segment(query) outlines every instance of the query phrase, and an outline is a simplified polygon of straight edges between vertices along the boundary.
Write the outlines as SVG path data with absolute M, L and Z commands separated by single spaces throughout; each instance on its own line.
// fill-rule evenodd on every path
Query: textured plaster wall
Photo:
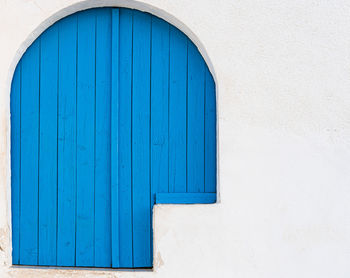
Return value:
M 350 2 L 338 0 L 296 0 L 195 0 L 89 1 L 67 0 L 0 0 L 0 278 L 17 277 L 150 277 L 185 278 L 189 277 L 286 278 L 293 277 L 350 278 Z M 11 267 L 10 182 L 10 135 L 9 98 L 10 84 L 15 66 L 28 45 L 50 24 L 65 15 L 87 7 L 107 5 L 134 7 L 151 12 L 173 23 L 188 34 L 199 47 L 215 76 L 218 94 L 218 171 L 220 203 L 213 205 L 181 206 L 159 206 L 155 208 L 155 266 L 153 271 L 128 271 L 27 268 Z

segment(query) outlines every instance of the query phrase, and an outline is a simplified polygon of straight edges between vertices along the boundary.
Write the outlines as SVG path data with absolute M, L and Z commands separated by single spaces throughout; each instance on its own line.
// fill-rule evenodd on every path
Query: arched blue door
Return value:
M 181 31 L 162 20 L 149 14 L 129 9 L 104 8 L 84 11 L 64 18 L 45 31 L 28 49 L 17 66 L 13 79 L 11 95 L 11 137 L 13 264 L 34 265 L 130 268 L 152 267 L 152 208 L 154 203 L 206 203 L 215 202 L 216 182 L 216 121 L 214 81 L 203 59 L 195 46 Z

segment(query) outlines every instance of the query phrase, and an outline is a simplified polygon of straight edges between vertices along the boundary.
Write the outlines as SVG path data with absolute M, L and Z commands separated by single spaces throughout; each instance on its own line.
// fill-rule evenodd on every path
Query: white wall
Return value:
M 350 278 L 350 2 L 340 0 L 305 0 L 301 1 L 281 0 L 181 0 L 103 1 L 53 0 L 0 0 L 0 277 L 152 277 L 183 278 L 192 277 L 287 278 L 291 277 Z M 218 93 L 218 143 L 220 204 L 185 206 L 167 205 L 155 207 L 155 271 L 110 271 L 11 267 L 10 212 L 10 140 L 9 99 L 10 83 L 15 66 L 25 49 L 50 23 L 67 14 L 85 7 L 112 5 L 136 7 L 153 12 L 180 27 L 197 43 L 215 75 Z

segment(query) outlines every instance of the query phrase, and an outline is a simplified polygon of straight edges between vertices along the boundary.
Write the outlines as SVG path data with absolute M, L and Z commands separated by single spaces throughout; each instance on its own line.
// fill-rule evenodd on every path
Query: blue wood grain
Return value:
M 95 234 L 94 226 L 95 186 L 95 121 L 95 64 L 96 24 L 96 15 L 93 9 L 82 13 L 78 14 L 78 29 L 77 72 L 77 202 L 76 237 L 76 266 L 94 266 L 95 257 L 94 259 L 95 248 L 94 240 Z
M 204 61 L 196 47 L 192 42 L 188 42 L 188 92 L 187 131 L 187 192 L 204 192 L 204 151 L 205 153 L 204 144 L 204 84 L 205 80 Z
M 215 84 L 212 76 L 207 67 L 206 66 L 205 73 L 205 192 L 216 192 L 216 105 Z
M 154 202 L 154 192 L 168 192 L 168 163 L 169 159 L 168 154 L 168 111 L 169 79 L 169 24 L 159 18 L 153 17 L 152 20 L 152 51 L 151 56 L 152 60 L 151 83 L 151 143 L 151 173 L 152 199 Z
M 156 203 L 159 204 L 204 204 L 215 203 L 216 201 L 216 193 L 157 193 L 156 196 Z
M 155 203 L 174 203 L 181 204 L 212 203 L 216 202 L 216 114 L 215 83 L 197 48 L 181 31 L 155 16 L 130 9 L 103 8 L 83 11 L 59 21 L 42 34 L 26 52 L 15 71 L 11 91 L 11 155 L 13 264 L 129 268 L 152 267 L 152 208 Z
M 119 235 L 119 158 L 118 160 L 119 152 L 119 144 L 118 140 L 119 136 L 119 9 L 113 9 L 111 12 L 112 27 L 111 44 L 111 96 L 111 152 L 110 156 L 111 162 L 111 251 L 112 259 L 111 263 L 113 267 L 119 267 L 120 256 L 120 252 L 119 248 L 120 244 Z
M 111 267 L 112 258 L 111 255 L 111 154 L 111 62 L 111 33 L 112 29 L 111 14 L 109 9 L 98 9 L 96 12 L 96 127 L 95 136 L 96 140 L 95 177 L 95 266 L 99 267 Z
M 11 200 L 12 222 L 12 264 L 20 264 L 20 259 L 19 255 L 20 253 L 20 182 L 20 177 L 21 168 L 20 170 L 21 156 L 21 62 L 19 62 L 14 73 L 11 89 L 11 99 L 10 103 L 11 115 Z
M 40 82 L 40 132 L 39 139 L 40 143 L 39 150 L 39 246 L 39 265 L 56 265 L 57 215 L 57 124 L 58 108 L 57 110 L 58 84 L 58 26 L 54 25 L 46 31 L 41 37 Z
M 38 265 L 38 183 L 39 165 L 38 161 L 39 153 L 39 86 L 40 78 L 39 74 L 40 52 L 40 39 L 34 42 L 27 50 L 22 59 L 22 73 L 21 112 L 21 187 L 20 232 L 20 264 L 29 265 Z
M 133 15 L 131 10 L 121 8 L 120 13 L 119 42 L 120 40 L 119 51 L 119 136 L 119 146 L 118 150 L 119 160 L 119 217 L 119 245 L 120 267 L 133 267 L 133 249 L 132 214 L 133 210 L 132 206 L 131 165 L 131 115 L 132 83 L 132 34 L 133 26 L 132 19 Z M 113 267 L 117 266 L 116 258 L 113 258 Z M 119 248 L 113 242 L 113 249 Z
M 133 197 L 133 245 L 134 267 L 148 267 L 152 266 L 150 240 L 151 231 L 150 224 L 151 213 L 150 192 L 150 65 L 151 17 L 147 14 L 136 11 L 134 11 L 133 48 L 133 79 L 132 112 L 132 175 Z
M 168 181 L 169 177 L 168 172 L 169 167 L 168 164 L 169 159 L 168 152 L 169 147 L 168 140 L 168 113 L 169 77 L 169 24 L 158 18 L 152 16 L 152 39 L 151 43 L 152 47 L 151 60 L 151 211 L 155 202 L 155 196 L 156 192 L 168 192 Z M 153 238 L 151 233 L 150 242 L 153 247 Z M 153 256 L 153 248 L 151 248 L 151 259 Z M 152 228 L 152 214 L 150 227 Z
M 170 26 L 170 55 L 169 100 L 169 192 L 186 192 L 186 138 L 187 134 L 186 125 L 187 85 L 187 38 L 183 33 L 174 27 Z
M 76 80 L 77 24 L 77 16 L 75 15 L 66 18 L 59 22 L 59 43 L 58 102 L 58 217 L 57 221 L 58 225 L 57 234 L 57 266 L 75 266 L 75 246 L 76 218 L 76 116 Z

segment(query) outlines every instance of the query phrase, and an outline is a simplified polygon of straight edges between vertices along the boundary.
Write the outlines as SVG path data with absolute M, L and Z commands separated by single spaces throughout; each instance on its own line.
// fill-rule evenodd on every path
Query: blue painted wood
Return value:
M 156 196 L 156 203 L 159 204 L 204 204 L 215 203 L 216 201 L 216 193 L 157 193 Z
M 78 29 L 77 37 L 78 41 L 77 72 L 77 167 L 77 207 L 76 230 L 76 266 L 94 266 L 95 242 L 94 243 L 95 234 L 94 223 L 95 205 L 95 165 L 96 153 L 95 144 L 96 116 L 95 114 L 96 106 L 95 102 L 96 98 L 96 91 L 95 87 L 96 83 L 95 58 L 96 52 L 96 14 L 93 9 L 78 14 Z
M 66 18 L 59 22 L 59 47 L 58 78 L 58 167 L 57 171 L 58 175 L 58 201 L 57 230 L 57 266 L 75 266 L 75 260 L 76 211 L 76 117 L 76 81 L 77 39 L 77 16 L 75 15 Z
M 155 192 L 168 192 L 168 160 L 169 162 L 168 151 L 169 146 L 168 143 L 168 120 L 168 107 L 169 103 L 168 99 L 169 93 L 169 24 L 159 18 L 153 17 L 152 20 L 152 51 L 151 56 L 152 60 L 151 75 L 151 130 L 151 174 L 152 196 L 152 203 L 154 203 Z
M 58 83 L 58 26 L 54 25 L 46 31 L 41 37 L 40 82 L 40 110 L 39 159 L 39 253 L 39 265 L 56 265 L 57 217 L 57 135 L 58 111 L 57 107 L 58 91 L 57 93 Z
M 111 152 L 110 156 L 111 162 L 111 265 L 114 267 L 119 267 L 120 257 L 120 252 L 119 248 L 120 244 L 119 235 L 119 173 L 119 163 L 118 159 L 119 149 L 119 141 L 118 143 L 119 135 L 119 9 L 113 9 L 111 12 L 112 27 L 111 44 L 111 113 Z
M 187 187 L 186 180 L 187 171 L 186 170 L 186 160 L 187 118 L 186 112 L 187 100 L 187 39 L 185 35 L 175 27 L 170 26 L 170 61 L 169 84 L 169 192 L 186 192 Z
M 20 264 L 19 250 L 20 252 L 20 201 L 21 203 L 20 194 L 20 178 L 21 170 L 20 166 L 21 160 L 20 161 L 21 153 L 21 62 L 19 62 L 14 73 L 11 89 L 11 99 L 10 103 L 11 115 L 11 200 L 12 222 L 12 264 Z
M 155 196 L 156 192 L 168 192 L 168 181 L 169 177 L 168 172 L 168 160 L 169 162 L 168 150 L 169 146 L 168 141 L 168 115 L 169 75 L 169 24 L 158 18 L 152 17 L 151 60 L 151 143 L 151 161 L 150 165 L 151 169 L 151 211 L 155 202 Z M 151 233 L 150 240 L 151 246 L 153 246 L 153 238 Z M 151 259 L 153 256 L 153 248 L 151 248 Z M 152 214 L 151 219 L 150 227 L 152 227 Z
M 39 155 L 39 86 L 40 78 L 39 74 L 40 54 L 40 39 L 34 42 L 27 50 L 22 59 L 21 114 L 21 188 L 20 223 L 20 264 L 27 265 L 34 265 L 38 264 L 38 185 L 39 163 L 38 159 Z
M 138 11 L 134 11 L 133 24 L 133 77 L 132 108 L 132 176 L 133 198 L 133 263 L 134 267 L 152 267 L 150 240 L 151 229 L 150 225 L 151 213 L 150 188 L 150 83 L 151 19 L 150 15 Z
M 214 80 L 197 49 L 182 32 L 159 18 L 137 11 L 126 9 L 103 8 L 83 11 L 59 21 L 42 34 L 26 52 L 15 71 L 11 94 L 11 140 L 13 264 L 128 268 L 152 266 L 152 208 L 155 203 L 213 203 L 216 199 L 216 109 Z
M 204 65 L 204 61 L 196 47 L 192 42 L 188 42 L 188 89 L 187 120 L 187 187 L 187 192 L 204 192 L 204 151 L 205 153 L 204 144 L 204 80 L 205 76 Z
M 208 68 L 206 66 L 205 71 L 205 172 L 205 192 L 216 192 L 216 130 L 216 107 L 215 84 L 212 76 L 210 73 Z
M 131 183 L 132 179 L 131 175 L 132 171 L 131 166 L 131 153 L 132 149 L 131 142 L 131 133 L 132 135 L 131 124 L 132 90 L 132 39 L 133 21 L 132 23 L 133 14 L 131 10 L 121 8 L 120 12 L 119 57 L 119 135 L 118 133 L 119 141 L 118 155 L 119 161 L 119 185 L 119 245 L 120 259 L 119 266 L 123 268 L 129 267 L 133 267 L 133 235 L 132 228 L 133 222 L 132 187 Z M 113 267 L 117 267 L 116 259 L 113 258 Z M 118 248 L 115 244 L 112 249 Z
M 95 261 L 94 265 L 98 267 L 110 267 L 112 262 L 111 251 L 111 154 L 111 62 L 111 33 L 112 29 L 111 12 L 109 9 L 100 9 L 96 11 L 96 105 L 96 125 L 95 136 L 96 140 L 95 157 L 95 255 L 94 253 Z

